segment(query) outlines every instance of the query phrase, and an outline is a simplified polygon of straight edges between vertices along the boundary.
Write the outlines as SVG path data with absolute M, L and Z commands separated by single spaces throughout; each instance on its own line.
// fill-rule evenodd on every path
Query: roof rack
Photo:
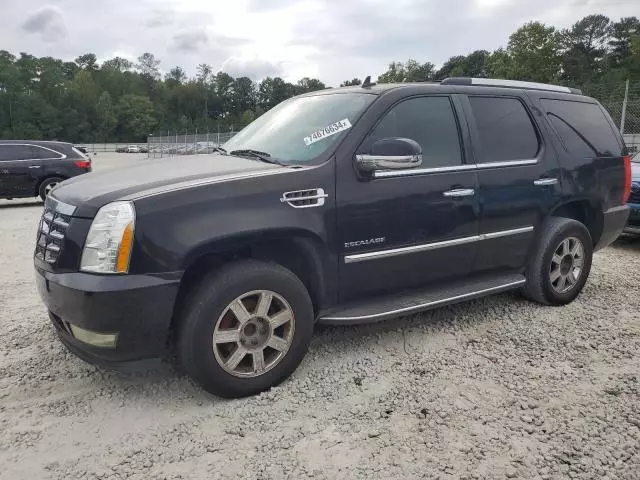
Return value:
M 485 78 L 455 77 L 451 77 L 443 80 L 440 84 L 447 85 L 489 86 L 539 90 L 561 92 L 565 93 L 582 94 L 582 90 L 563 86 L 548 84 L 533 82 L 510 80 Z

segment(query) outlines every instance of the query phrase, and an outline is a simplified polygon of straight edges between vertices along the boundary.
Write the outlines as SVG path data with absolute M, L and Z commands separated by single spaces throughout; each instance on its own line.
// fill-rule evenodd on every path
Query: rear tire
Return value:
M 50 191 L 58 184 L 65 179 L 58 177 L 50 177 L 42 181 L 38 190 L 40 198 L 45 201 Z
M 593 243 L 589 232 L 583 224 L 575 220 L 561 217 L 551 217 L 544 225 L 538 244 L 533 253 L 526 274 L 527 282 L 521 291 L 526 298 L 545 305 L 565 305 L 574 300 L 582 290 L 587 280 L 591 267 L 593 251 Z
M 314 313 L 311 300 L 303 283 L 290 271 L 276 264 L 248 260 L 228 264 L 203 279 L 190 294 L 179 320 L 177 350 L 179 361 L 189 375 L 210 393 L 229 398 L 235 398 L 256 394 L 280 383 L 295 370 L 306 353 L 313 333 Z

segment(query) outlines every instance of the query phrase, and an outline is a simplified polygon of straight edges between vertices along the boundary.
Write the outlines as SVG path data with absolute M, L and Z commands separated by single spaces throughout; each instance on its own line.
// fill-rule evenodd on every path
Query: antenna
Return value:
M 361 86 L 363 88 L 369 88 L 375 85 L 375 83 L 372 83 L 371 80 L 371 76 L 367 76 Z

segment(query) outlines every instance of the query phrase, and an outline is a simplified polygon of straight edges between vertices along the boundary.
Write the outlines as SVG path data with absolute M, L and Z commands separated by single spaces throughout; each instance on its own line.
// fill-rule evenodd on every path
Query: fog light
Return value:
M 107 334 L 90 331 L 71 324 L 68 324 L 74 337 L 78 340 L 97 347 L 110 348 L 116 348 L 117 334 Z

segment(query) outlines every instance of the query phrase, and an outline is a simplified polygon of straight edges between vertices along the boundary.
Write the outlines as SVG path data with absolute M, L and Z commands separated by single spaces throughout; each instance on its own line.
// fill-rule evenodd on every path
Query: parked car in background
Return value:
M 514 289 L 538 304 L 561 306 L 569 303 L 582 291 L 590 271 L 593 252 L 614 242 L 627 222 L 631 169 L 626 147 L 611 118 L 597 101 L 567 87 L 504 80 L 455 78 L 436 84 L 387 84 L 324 90 L 291 98 L 268 111 L 209 156 L 168 159 L 100 173 L 63 184 L 47 199 L 34 254 L 37 286 L 61 341 L 77 355 L 96 364 L 115 364 L 162 355 L 168 347 L 174 348 L 185 370 L 209 392 L 230 397 L 250 395 L 277 385 L 294 371 L 307 351 L 316 322 L 344 325 L 382 320 Z M 54 238 L 50 232 L 58 218 L 66 227 Z
M 640 234 L 640 151 L 634 155 L 631 161 L 632 176 L 631 193 L 629 198 L 630 216 L 625 231 L 627 233 L 636 234 Z
M 129 153 L 139 153 L 140 151 L 140 149 L 138 145 L 129 145 L 128 147 L 127 145 L 126 152 Z
M 91 171 L 91 161 L 89 157 L 71 144 L 62 142 L 46 141 L 0 140 L 0 198 L 24 198 L 40 196 L 44 200 L 53 188 L 66 179 L 80 175 Z
M 89 153 L 87 147 L 83 146 L 77 146 L 76 144 L 75 148 L 86 155 L 90 154 Z

